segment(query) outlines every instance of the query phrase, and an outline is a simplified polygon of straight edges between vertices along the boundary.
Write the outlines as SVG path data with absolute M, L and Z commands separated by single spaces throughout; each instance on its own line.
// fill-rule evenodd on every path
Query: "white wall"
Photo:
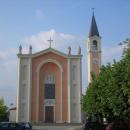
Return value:
M 18 82 L 17 101 L 17 109 L 18 107 L 17 114 L 17 121 L 30 121 L 30 97 L 31 83 L 30 85 L 31 81 L 30 82 L 31 78 L 30 76 L 31 72 L 31 63 L 30 58 L 26 58 L 22 57 L 22 59 L 20 56 L 19 63 L 19 71 L 18 76 L 19 77 L 18 80 L 19 78 Z
M 11 122 L 15 122 L 16 120 L 16 110 L 10 110 L 9 113 L 9 121 Z
M 70 89 L 70 122 L 73 123 L 81 123 L 81 107 L 80 103 L 81 95 L 81 88 L 82 86 L 81 81 L 82 83 L 81 78 L 82 80 L 81 75 L 81 59 L 79 58 L 72 58 L 70 62 L 71 66 L 70 64 L 70 76 L 71 80 L 70 78 L 71 83 L 69 84 L 71 84 Z

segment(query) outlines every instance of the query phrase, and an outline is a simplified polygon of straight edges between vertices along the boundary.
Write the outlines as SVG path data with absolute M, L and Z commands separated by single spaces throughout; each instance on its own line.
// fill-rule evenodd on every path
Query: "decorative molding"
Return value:
M 17 86 L 18 84 L 17 91 L 17 103 L 16 116 L 16 122 L 17 122 L 21 119 L 19 118 L 20 116 L 20 109 L 19 111 L 20 107 L 20 89 L 21 79 L 20 81 L 21 77 L 21 59 L 19 57 L 18 62 L 18 79 Z
M 39 76 L 41 67 L 45 65 L 43 64 L 50 63 L 48 62 L 54 63 L 59 67 L 61 74 L 61 82 L 62 80 L 63 74 L 62 76 L 63 72 L 63 68 L 61 64 L 57 61 L 52 59 L 46 59 L 48 60 L 43 61 L 38 65 L 36 69 L 37 75 L 37 89 L 36 94 L 37 92 L 36 96 L 37 100 L 36 98 L 37 105 L 36 112 L 37 117 L 36 115 L 37 119 L 36 117 L 36 122 L 40 121 L 39 120 Z M 62 112 L 63 114 L 62 109 L 62 103 L 63 105 L 62 100 L 62 81 L 61 83 L 61 121 L 62 119 Z M 44 111 L 45 113 L 45 108 Z
M 54 106 L 56 102 L 55 99 L 45 99 L 44 102 L 45 106 Z
M 49 52 L 56 53 L 54 54 L 60 55 L 67 58 L 68 56 L 66 54 L 52 48 L 48 48 L 48 49 L 43 50 L 39 52 L 32 54 L 33 57 L 38 57 L 36 56 L 42 55 Z
M 83 56 L 81 54 L 77 55 L 68 55 L 59 51 L 52 48 L 48 48 L 48 49 L 43 50 L 39 52 L 32 54 L 18 54 L 16 55 L 20 58 L 33 58 L 37 57 L 41 55 L 43 55 L 47 53 L 51 52 L 60 56 L 67 58 L 79 58 Z
M 38 72 L 39 74 L 40 69 L 44 64 L 49 63 L 49 62 L 54 63 L 60 68 L 61 72 L 63 72 L 63 68 L 61 64 L 57 61 L 52 59 L 48 59 L 43 61 L 37 66 L 36 72 Z
M 71 120 L 70 115 L 70 107 L 71 109 L 70 102 L 70 95 L 71 81 L 71 77 L 70 73 L 71 69 L 71 62 L 70 64 L 71 60 L 69 58 L 68 61 L 68 123 L 72 122 L 71 121 L 70 118 Z
M 31 99 L 32 93 L 32 58 L 29 58 L 29 89 L 28 87 L 29 91 L 29 99 L 28 108 L 28 112 L 29 116 L 28 117 L 28 121 L 31 122 L 31 110 L 32 112 L 31 105 L 31 101 L 32 97 Z

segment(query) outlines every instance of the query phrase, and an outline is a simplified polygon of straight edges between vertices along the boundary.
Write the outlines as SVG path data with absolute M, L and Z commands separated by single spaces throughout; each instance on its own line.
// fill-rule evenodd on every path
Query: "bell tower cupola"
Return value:
M 88 81 L 90 84 L 91 80 L 91 76 L 93 73 L 96 77 L 98 75 L 100 70 L 101 64 L 101 39 L 98 29 L 95 18 L 94 11 L 93 9 L 93 12 L 91 24 L 88 38 L 87 43 L 87 53 L 88 69 Z

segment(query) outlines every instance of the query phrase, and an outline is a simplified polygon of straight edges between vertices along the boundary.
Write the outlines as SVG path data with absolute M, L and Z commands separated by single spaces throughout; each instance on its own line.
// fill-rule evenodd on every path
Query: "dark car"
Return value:
M 19 122 L 19 124 L 23 126 L 25 129 L 26 130 L 32 130 L 32 124 L 29 122 Z
M 119 120 L 115 121 L 109 124 L 108 125 L 106 128 L 106 130 L 130 130 L 130 126 L 128 122 L 122 120 Z
M 25 130 L 25 128 L 19 124 L 17 123 L 5 122 L 1 122 L 0 125 L 0 130 Z
M 105 126 L 102 124 L 98 122 L 87 122 L 84 127 L 84 130 L 105 130 Z

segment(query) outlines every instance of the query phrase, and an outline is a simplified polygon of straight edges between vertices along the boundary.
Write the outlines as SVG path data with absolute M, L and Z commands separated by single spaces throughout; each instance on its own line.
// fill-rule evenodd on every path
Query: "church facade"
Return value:
M 81 81 L 81 61 L 82 57 L 80 47 L 77 55 L 72 55 L 71 52 L 71 48 L 69 48 L 68 53 L 69 54 L 65 54 L 54 49 L 50 47 L 47 49 L 37 53 L 33 54 L 32 53 L 32 49 L 30 46 L 30 53 L 28 54 L 22 54 L 22 49 L 20 46 L 20 51 L 18 55 L 19 61 L 19 75 L 18 88 L 17 111 L 17 121 L 21 121 L 42 122 L 51 122 L 62 123 L 66 122 L 71 123 L 80 123 L 81 121 L 81 108 L 80 104 L 82 84 Z
M 66 54 L 63 53 L 50 47 L 47 49 L 36 53 L 32 53 L 32 47 L 30 46 L 28 54 L 23 54 L 21 45 L 20 45 L 18 56 L 18 76 L 17 99 L 17 103 L 16 120 L 17 122 L 21 121 L 34 122 L 39 123 L 37 122 L 42 122 L 53 123 L 51 122 L 60 123 L 81 123 L 81 107 L 82 83 L 82 59 L 81 48 L 79 47 L 76 55 L 72 55 L 70 46 L 68 49 L 68 53 Z M 98 76 L 101 64 L 101 38 L 99 34 L 94 14 L 93 13 L 92 20 L 90 30 L 87 43 L 87 52 L 88 74 L 88 80 L 89 84 L 91 81 L 91 75 L 92 73 Z M 51 43 L 51 38 L 50 41 Z

